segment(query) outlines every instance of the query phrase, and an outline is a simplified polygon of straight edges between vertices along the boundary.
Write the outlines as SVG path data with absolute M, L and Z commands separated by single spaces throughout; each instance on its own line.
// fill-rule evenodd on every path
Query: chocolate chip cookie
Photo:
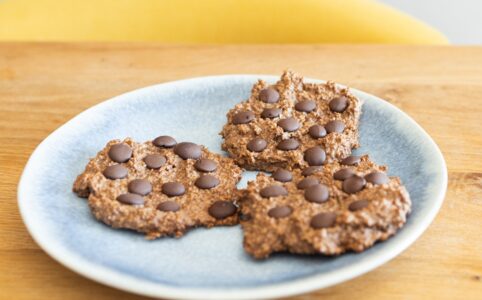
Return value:
M 261 80 L 254 85 L 250 98 L 231 109 L 227 115 L 228 122 L 220 133 L 224 139 L 222 146 L 239 165 L 247 169 L 254 170 L 274 171 L 278 168 L 290 169 L 311 166 L 319 166 L 323 164 L 342 159 L 350 155 L 352 148 L 358 147 L 358 122 L 361 111 L 361 101 L 354 96 L 346 89 L 340 89 L 332 82 L 320 84 L 308 83 L 303 82 L 303 77 L 290 71 L 286 71 L 275 85 L 269 85 Z
M 313 166 L 300 170 L 278 169 L 270 175 L 260 173 L 255 180 L 248 183 L 247 191 L 241 202 L 241 222 L 244 233 L 244 249 L 257 259 L 264 258 L 275 252 L 288 252 L 302 254 L 313 254 L 336 255 L 350 250 L 358 252 L 372 246 L 375 242 L 387 239 L 403 226 L 410 211 L 411 203 L 408 193 L 398 177 L 388 177 L 386 166 L 379 166 L 369 160 L 368 156 L 351 156 L 340 162 L 336 162 L 319 166 Z
M 129 138 L 122 141 L 118 140 L 111 141 L 87 165 L 84 172 L 77 177 L 72 190 L 82 197 L 88 197 L 88 202 L 94 217 L 115 228 L 126 228 L 145 233 L 147 238 L 152 239 L 167 235 L 179 237 L 189 228 L 201 226 L 210 227 L 220 225 L 233 225 L 238 223 L 237 204 L 239 192 L 235 187 L 241 176 L 241 169 L 229 158 L 209 152 L 205 147 L 189 142 L 177 143 L 173 137 L 161 136 L 152 141 L 138 143 Z

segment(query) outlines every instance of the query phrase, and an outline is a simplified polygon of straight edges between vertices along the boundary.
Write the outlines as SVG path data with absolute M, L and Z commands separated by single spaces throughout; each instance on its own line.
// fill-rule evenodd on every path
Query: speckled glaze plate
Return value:
M 30 233 L 38 244 L 56 260 L 76 272 L 101 283 L 135 293 L 157 297 L 195 299 L 232 299 L 271 298 L 299 294 L 339 283 L 368 272 L 393 258 L 414 242 L 431 223 L 443 201 L 447 183 L 446 165 L 440 151 L 428 134 L 407 115 L 389 103 L 374 96 L 352 89 L 353 94 L 364 100 L 360 129 L 362 147 L 356 153 L 369 153 L 376 163 L 389 165 L 389 174 L 401 177 L 412 198 L 412 212 L 405 227 L 395 236 L 360 254 L 349 253 L 335 258 L 278 254 L 264 261 L 255 261 L 242 249 L 242 232 L 240 226 L 193 230 L 181 239 L 164 238 L 153 241 L 144 240 L 144 235 L 125 230 L 114 230 L 95 220 L 90 212 L 86 201 L 77 197 L 71 190 L 74 179 L 84 168 L 89 159 L 110 140 L 129 136 L 141 142 L 161 135 L 172 135 L 179 141 L 190 141 L 205 145 L 214 152 L 222 153 L 220 131 L 226 120 L 225 114 L 236 103 L 248 97 L 253 83 L 260 77 L 274 83 L 278 77 L 251 75 L 222 76 L 197 78 L 151 86 L 121 95 L 86 110 L 55 131 L 40 144 L 29 159 L 18 186 L 18 201 L 22 217 Z M 254 171 L 244 174 L 240 187 L 254 177 Z

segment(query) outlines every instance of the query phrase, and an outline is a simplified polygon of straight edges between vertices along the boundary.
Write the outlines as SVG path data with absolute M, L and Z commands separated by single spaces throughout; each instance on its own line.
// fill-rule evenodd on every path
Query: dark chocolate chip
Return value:
M 158 169 L 163 166 L 166 162 L 167 161 L 165 157 L 165 156 L 157 154 L 149 154 L 151 155 L 147 155 L 144 159 L 145 165 L 146 163 L 147 168 L 152 169 Z
M 312 100 L 304 100 L 295 104 L 295 109 L 298 111 L 305 112 L 309 112 L 313 111 L 316 107 L 316 102 Z
M 317 146 L 310 148 L 305 151 L 304 156 L 305 161 L 311 166 L 321 166 L 325 160 L 326 158 L 326 154 L 324 150 L 320 147 Z
M 277 149 L 285 151 L 296 150 L 299 146 L 300 145 L 297 139 L 293 138 L 288 138 L 290 139 L 283 140 L 277 145 Z
M 143 197 L 137 194 L 129 193 L 125 193 L 127 194 L 122 194 L 117 197 L 116 200 L 122 203 L 132 205 L 140 205 L 144 204 L 144 200 Z
M 345 125 L 342 121 L 338 120 L 334 120 L 325 124 L 325 128 L 328 134 L 336 132 L 337 133 L 341 133 L 344 131 Z
M 153 144 L 158 147 L 165 148 L 170 148 L 174 147 L 177 143 L 175 139 L 169 136 L 159 136 L 153 140 Z
M 304 176 L 308 176 L 313 174 L 315 173 L 323 170 L 323 167 L 319 166 L 312 166 L 307 168 L 306 168 L 302 171 L 302 175 Z
M 342 181 L 354 175 L 355 175 L 355 173 L 352 169 L 348 168 L 344 168 L 335 172 L 333 176 L 335 180 L 340 180 Z
M 180 196 L 184 194 L 185 193 L 185 189 L 184 185 L 178 182 L 167 182 L 169 183 L 164 183 L 162 186 L 162 192 L 168 196 L 171 197 L 176 196 Z
M 218 178 L 214 176 L 210 175 L 201 175 L 195 182 L 195 184 L 198 188 L 203 189 L 210 189 L 216 187 L 220 182 Z
M 350 177 L 344 181 L 342 187 L 344 192 L 351 194 L 361 191 L 364 187 L 366 183 L 365 179 L 356 175 Z
M 195 169 L 202 172 L 212 172 L 216 170 L 217 168 L 217 162 L 213 160 L 209 159 L 199 159 L 194 165 Z
M 314 185 L 319 184 L 319 180 L 313 177 L 307 177 L 302 180 L 297 184 L 297 188 L 303 190 L 309 187 Z
M 120 179 L 125 178 L 128 174 L 128 169 L 125 167 L 119 164 L 115 164 L 115 165 L 108 166 L 103 172 L 103 174 L 106 178 L 111 179 Z
M 278 102 L 279 98 L 279 93 L 273 88 L 266 88 L 262 90 L 261 90 L 259 94 L 259 99 L 264 102 L 267 103 L 274 103 Z
M 277 123 L 277 125 L 281 127 L 284 131 L 289 132 L 295 131 L 299 129 L 300 125 L 300 123 L 295 118 L 291 117 L 288 118 L 279 120 Z
M 322 213 L 316 214 L 311 220 L 310 224 L 312 228 L 317 229 L 332 227 L 335 223 L 336 219 L 336 213 L 332 212 L 324 212 Z
M 189 142 L 184 142 L 177 144 L 174 148 L 174 153 L 180 156 L 181 158 L 186 159 L 196 159 L 200 158 L 202 153 L 202 149 L 199 145 Z
M 261 117 L 264 118 L 274 118 L 279 117 L 282 111 L 280 108 L 265 108 L 261 114 Z
M 272 174 L 273 179 L 280 182 L 289 182 L 293 179 L 292 174 L 291 172 L 285 169 L 280 169 L 282 168 L 278 169 Z
M 232 202 L 228 201 L 217 201 L 212 204 L 208 210 L 209 214 L 213 217 L 219 220 L 224 219 L 235 214 L 237 210 L 237 208 Z
M 326 136 L 327 132 L 325 128 L 323 126 L 319 125 L 314 125 L 309 128 L 309 135 L 313 138 L 318 139 L 316 138 L 321 138 L 325 136 Z
M 375 171 L 365 175 L 365 177 L 366 181 L 376 185 L 384 184 L 389 182 L 389 178 L 385 173 L 377 171 Z
M 254 120 L 255 116 L 253 112 L 249 111 L 242 111 L 244 112 L 239 112 L 233 116 L 232 123 L 236 125 L 239 124 L 246 124 Z
M 264 139 L 260 138 L 255 138 L 251 140 L 247 145 L 248 150 L 252 151 L 253 152 L 260 152 L 264 150 L 267 146 L 267 142 Z
M 293 209 L 289 206 L 278 206 L 273 208 L 268 211 L 268 215 L 273 218 L 284 218 L 289 216 L 293 211 Z
M 340 113 L 345 111 L 348 106 L 348 100 L 345 96 L 341 96 L 331 100 L 329 104 L 330 110 L 334 112 L 338 112 Z
M 148 180 L 144 179 L 136 179 L 131 181 L 130 181 L 128 185 L 128 191 L 131 193 L 137 194 L 143 196 L 148 195 L 152 190 L 152 186 L 150 182 Z
M 306 188 L 304 193 L 305 199 L 311 202 L 319 203 L 323 203 L 329 199 L 329 190 L 327 186 L 323 184 L 315 184 L 317 185 L 312 185 Z
M 359 201 L 352 202 L 348 207 L 350 211 L 354 211 L 359 210 L 367 206 L 368 206 L 369 202 L 366 200 L 357 200 Z
M 275 197 L 279 196 L 283 196 L 288 194 L 287 190 L 282 186 L 277 185 L 273 185 L 264 188 L 260 191 L 260 195 L 265 198 Z
M 112 145 L 108 152 L 109 158 L 115 162 L 122 163 L 126 162 L 130 159 L 132 155 L 132 151 L 131 147 L 124 143 L 120 143 L 118 144 Z
M 352 155 L 345 158 L 341 161 L 341 164 L 346 165 L 355 165 L 359 163 L 361 158 L 360 156 L 356 156 Z
M 165 212 L 175 212 L 179 210 L 180 209 L 180 205 L 177 203 L 173 201 L 163 201 L 165 202 L 161 202 L 158 206 L 157 209 Z

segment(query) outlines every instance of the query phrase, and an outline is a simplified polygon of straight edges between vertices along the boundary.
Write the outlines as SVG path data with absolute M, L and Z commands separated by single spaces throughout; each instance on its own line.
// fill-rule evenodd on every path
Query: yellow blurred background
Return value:
M 415 44 L 448 44 L 447 38 L 438 31 L 416 19 L 374 0 L 201 0 L 64 0 L 0 0 L 0 40 L 7 41 L 156 41 L 169 43 L 374 43 Z

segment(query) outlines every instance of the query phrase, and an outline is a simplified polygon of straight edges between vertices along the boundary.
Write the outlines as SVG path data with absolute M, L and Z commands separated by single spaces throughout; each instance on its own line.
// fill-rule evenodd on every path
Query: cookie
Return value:
M 319 84 L 303 82 L 303 77 L 290 71 L 285 71 L 278 82 L 272 86 L 261 80 L 256 83 L 248 100 L 238 104 L 227 113 L 227 122 L 220 134 L 224 139 L 222 146 L 223 150 L 227 151 L 237 164 L 249 170 L 256 170 L 273 171 L 279 168 L 293 169 L 320 165 L 345 158 L 350 155 L 352 148 L 359 147 L 358 136 L 358 123 L 361 111 L 361 101 L 354 96 L 346 89 L 340 89 L 332 82 Z
M 87 165 L 84 172 L 77 177 L 72 190 L 82 197 L 88 197 L 88 202 L 93 215 L 99 220 L 115 228 L 125 228 L 145 233 L 147 238 L 152 239 L 164 236 L 181 236 L 190 228 L 201 226 L 208 227 L 223 225 L 233 225 L 238 223 L 237 202 L 240 193 L 235 187 L 240 179 L 242 170 L 231 159 L 208 151 L 205 147 L 190 143 L 177 143 L 172 137 L 162 136 L 144 143 L 138 143 L 129 138 L 122 141 L 118 140 L 111 141 Z
M 409 195 L 398 177 L 387 177 L 385 166 L 379 166 L 369 160 L 368 156 L 357 157 L 352 156 L 341 162 L 336 162 L 322 166 L 290 171 L 280 168 L 270 175 L 259 173 L 255 181 L 248 182 L 247 191 L 241 202 L 241 222 L 244 233 L 244 249 L 257 259 L 265 258 L 275 252 L 288 252 L 302 254 L 313 254 L 336 255 L 349 251 L 360 252 L 370 247 L 378 241 L 386 240 L 405 224 L 411 205 Z

